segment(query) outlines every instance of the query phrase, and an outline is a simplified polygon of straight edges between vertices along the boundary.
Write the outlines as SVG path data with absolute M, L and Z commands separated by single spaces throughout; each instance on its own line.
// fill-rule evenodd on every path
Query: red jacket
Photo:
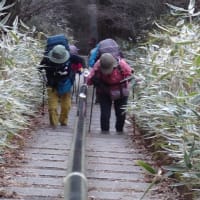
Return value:
M 88 77 L 87 78 L 87 83 L 88 85 L 92 85 L 93 84 L 93 80 L 92 80 L 94 76 L 99 79 L 101 83 L 105 84 L 108 89 L 110 90 L 114 90 L 119 89 L 119 91 L 122 84 L 119 82 L 126 78 L 131 76 L 133 72 L 133 69 L 128 65 L 124 59 L 119 59 L 118 64 L 119 62 L 119 66 L 114 68 L 111 74 L 106 75 L 101 72 L 100 67 L 100 61 L 98 60 L 95 64 L 93 68 L 92 68 Z M 105 90 L 100 87 L 97 86 L 97 92 L 102 93 L 106 92 Z M 125 82 L 125 83 L 128 88 L 128 82 Z

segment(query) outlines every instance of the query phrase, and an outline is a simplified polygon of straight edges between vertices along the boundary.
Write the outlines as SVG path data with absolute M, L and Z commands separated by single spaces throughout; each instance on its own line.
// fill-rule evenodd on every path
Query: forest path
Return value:
M 17 199 L 32 200 L 59 200 L 63 199 L 64 193 L 64 186 L 63 179 L 66 175 L 69 162 L 69 154 L 72 142 L 74 131 L 74 127 L 77 110 L 77 106 L 73 98 L 72 108 L 70 112 L 69 123 L 67 127 L 60 126 L 55 129 L 49 127 L 48 116 L 47 112 L 40 120 L 40 126 L 36 128 L 33 132 L 29 133 L 30 138 L 26 138 L 26 142 L 22 151 L 14 153 L 21 155 L 21 159 L 15 160 L 13 157 L 13 161 L 1 168 L 3 171 L 3 180 L 0 189 L 0 199 L 5 200 Z M 117 135 L 114 128 L 115 117 L 112 110 L 111 123 L 111 127 L 110 134 L 101 134 L 99 122 L 99 104 L 94 104 L 93 108 L 91 130 L 86 137 L 86 175 L 88 182 L 88 195 L 90 200 L 139 200 L 150 183 L 143 170 L 136 164 L 137 160 L 143 160 L 149 163 L 153 163 L 151 157 L 145 149 L 141 142 L 133 133 L 132 128 L 126 125 L 124 135 Z M 176 200 L 180 199 L 175 189 L 173 192 L 166 184 L 156 186 L 154 191 L 146 195 L 145 200 Z M 88 105 L 88 113 L 90 112 L 91 100 L 91 96 L 89 92 Z M 89 122 L 89 114 L 88 119 Z

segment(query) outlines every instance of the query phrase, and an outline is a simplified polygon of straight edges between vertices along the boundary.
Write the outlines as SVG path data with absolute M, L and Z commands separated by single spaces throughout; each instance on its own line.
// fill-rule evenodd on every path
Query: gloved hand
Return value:
M 58 71 L 57 73 L 62 76 L 63 75 L 67 75 L 69 73 L 66 71 Z
M 91 80 L 92 80 L 93 84 L 95 87 L 99 87 L 101 83 L 100 79 L 94 76 L 93 76 Z
M 88 69 L 84 69 L 83 71 L 83 75 L 84 77 L 88 77 L 89 73 L 90 73 Z
M 57 74 L 61 75 L 61 76 L 69 74 L 68 73 L 68 67 L 66 67 L 62 70 L 57 71 Z

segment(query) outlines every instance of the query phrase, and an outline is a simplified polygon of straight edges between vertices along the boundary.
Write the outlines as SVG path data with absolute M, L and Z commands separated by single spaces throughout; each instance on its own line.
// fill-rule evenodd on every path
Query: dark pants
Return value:
M 127 105 L 128 97 L 124 97 L 117 100 L 112 101 L 109 96 L 110 95 L 103 94 L 99 94 L 101 95 L 98 95 L 100 106 L 101 114 L 100 118 L 101 126 L 101 130 L 104 131 L 109 131 L 110 125 L 110 120 L 111 112 L 112 102 L 114 102 L 115 116 L 116 114 L 116 121 L 115 125 L 116 131 L 120 132 L 123 131 L 124 124 L 125 120 L 125 113 L 123 107 L 125 105 Z

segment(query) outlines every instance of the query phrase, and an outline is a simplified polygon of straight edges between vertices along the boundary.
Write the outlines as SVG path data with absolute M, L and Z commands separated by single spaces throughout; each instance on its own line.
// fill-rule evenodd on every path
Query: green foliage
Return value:
M 149 185 L 145 191 L 140 199 L 141 200 L 142 200 L 153 186 L 158 183 L 164 179 L 166 179 L 173 174 L 169 173 L 167 173 L 164 175 L 162 174 L 162 170 L 160 169 L 156 169 L 149 164 L 143 161 L 139 160 L 138 159 L 137 164 L 140 166 L 144 169 L 152 176 L 153 176 L 152 182 Z
M 147 163 L 141 160 L 139 160 L 138 159 L 137 164 L 142 167 L 148 172 L 153 175 L 157 174 L 156 173 L 156 170 Z
M 196 4 L 195 0 L 190 0 L 188 5 L 188 9 L 186 9 L 179 7 L 166 3 L 166 5 L 168 5 L 171 9 L 171 14 L 172 14 L 176 16 L 189 17 L 190 21 L 191 24 L 192 20 L 192 16 L 193 17 L 200 15 L 200 12 L 194 13 L 195 9 L 195 2 Z
M 155 185 L 157 180 L 156 181 L 156 177 L 155 179 L 157 173 L 156 170 L 157 169 L 155 169 L 149 164 L 143 161 L 139 160 L 138 159 L 137 164 L 143 168 L 150 174 L 154 176 L 154 179 L 153 180 L 147 188 L 140 199 L 141 200 L 142 200 L 151 188 Z
M 35 116 L 40 105 L 42 101 L 41 80 L 40 80 L 37 68 L 37 64 L 41 58 L 43 49 L 42 51 L 41 47 L 40 42 L 33 38 L 32 36 L 35 35 L 35 31 L 30 29 L 29 28 L 29 32 L 24 32 L 20 31 L 21 27 L 24 27 L 24 24 L 18 22 L 18 17 L 13 23 L 13 27 L 6 27 L 1 20 L 1 27 L 0 56 L 0 91 L 1 89 L 0 98 L 0 131 L 1 129 L 0 138 L 0 147 L 8 146 L 7 142 L 7 138 L 13 135 L 16 135 L 20 137 L 18 134 L 21 130 L 25 129 L 25 127 L 29 125 L 30 121 L 30 117 Z M 11 7 L 13 5 L 4 6 L 6 1 L 1 1 L 0 6 L 0 11 L 4 10 Z M 5 17 L 4 22 L 6 23 Z
M 173 161 L 172 165 L 165 168 L 176 175 L 179 179 L 180 183 L 185 185 L 189 188 L 195 189 L 196 193 L 200 187 L 199 177 L 200 171 L 200 156 L 199 152 L 200 146 L 200 90 L 200 48 L 200 32 L 199 19 L 194 20 L 189 23 L 179 16 L 179 17 L 167 19 L 163 18 L 154 24 L 158 27 L 149 34 L 149 40 L 143 47 L 135 48 L 140 54 L 134 53 L 134 60 L 137 66 L 137 73 L 143 75 L 143 81 L 135 87 L 135 97 L 134 101 L 129 103 L 127 109 L 130 114 L 134 114 L 137 123 L 140 128 L 145 133 L 145 138 L 153 137 L 152 145 L 157 146 L 157 142 L 162 149 Z M 160 144 L 159 138 L 164 138 L 163 144 Z M 193 2 L 190 2 L 192 7 Z M 191 16 L 194 17 L 193 13 Z

